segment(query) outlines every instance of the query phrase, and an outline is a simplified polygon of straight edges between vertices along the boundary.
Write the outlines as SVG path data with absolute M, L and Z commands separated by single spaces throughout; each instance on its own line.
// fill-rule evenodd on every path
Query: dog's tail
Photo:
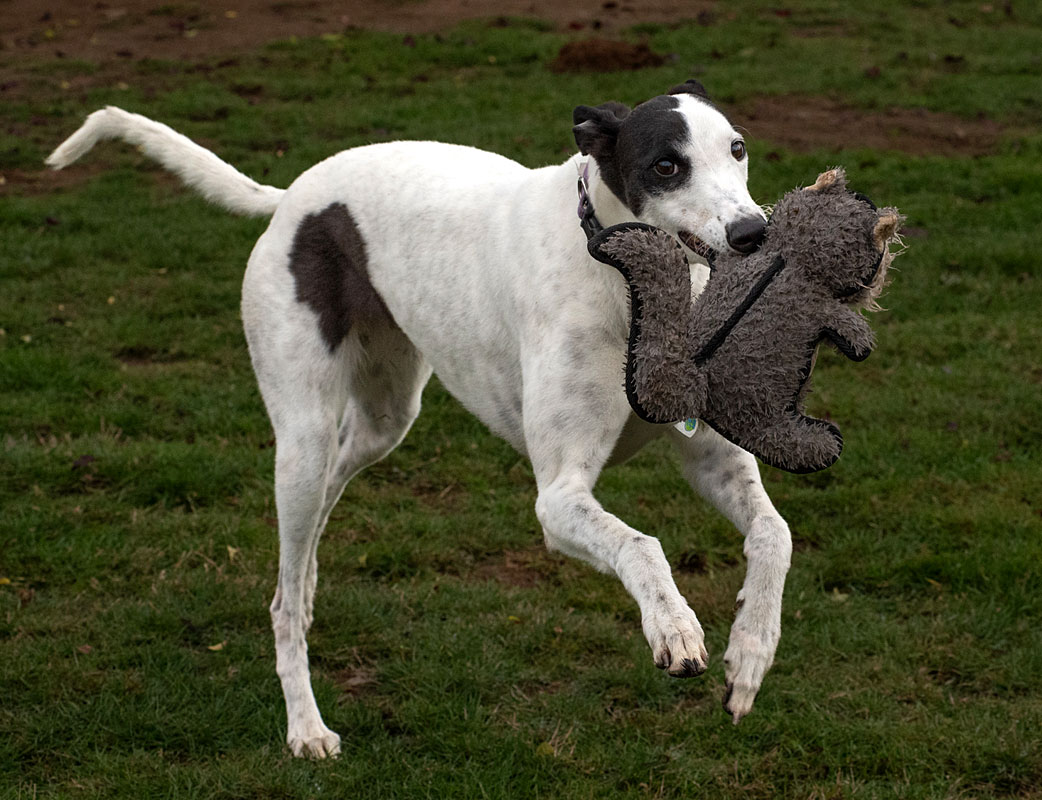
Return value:
M 99 140 L 120 139 L 136 145 L 146 154 L 174 173 L 209 200 L 237 214 L 248 216 L 271 216 L 285 190 L 257 183 L 220 159 L 216 155 L 165 125 L 138 114 L 131 113 L 114 106 L 108 106 L 89 115 L 83 125 L 48 157 L 45 163 L 56 170 L 71 164 L 91 149 Z

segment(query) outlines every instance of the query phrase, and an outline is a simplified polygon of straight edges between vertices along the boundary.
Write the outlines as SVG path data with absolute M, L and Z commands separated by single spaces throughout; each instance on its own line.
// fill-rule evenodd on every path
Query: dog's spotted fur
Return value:
M 317 580 L 316 549 L 326 520 L 349 478 L 396 447 L 418 413 L 421 392 L 433 369 L 452 395 L 532 461 L 538 490 L 535 510 L 547 545 L 617 575 L 641 607 L 642 625 L 656 664 L 677 676 L 697 675 L 708 664 L 702 628 L 676 587 L 660 544 L 604 509 L 591 493 L 602 467 L 629 457 L 652 439 L 667 434 L 678 447 L 686 479 L 745 534 L 749 571 L 739 599 L 756 597 L 738 610 L 724 662 L 732 688 L 727 707 L 736 720 L 748 712 L 778 643 L 782 589 L 791 551 L 789 531 L 763 490 L 754 458 L 703 427 L 690 440 L 674 430 L 641 422 L 631 412 L 621 383 L 629 318 L 625 282 L 590 257 L 575 215 L 579 154 L 560 165 L 531 170 L 496 154 L 428 141 L 387 143 L 347 150 L 307 170 L 285 192 L 255 183 L 186 138 L 149 119 L 112 108 L 97 112 L 48 159 L 56 169 L 76 159 L 102 137 L 132 141 L 214 200 L 239 213 L 272 216 L 252 253 L 244 280 L 242 314 L 255 372 L 276 433 L 276 492 L 280 542 L 279 582 L 271 608 L 278 669 L 287 705 L 289 745 L 294 754 L 321 757 L 338 753 L 340 739 L 323 724 L 310 687 L 306 642 Z M 603 225 L 636 218 L 719 251 L 729 247 L 728 225 L 762 216 L 746 190 L 747 164 L 735 130 L 692 83 L 678 94 L 654 99 L 629 112 L 621 103 L 576 113 L 578 144 L 590 153 L 590 194 Z M 701 291 L 708 269 L 691 253 L 691 292 Z M 652 171 L 663 158 L 679 165 L 678 174 L 664 178 Z

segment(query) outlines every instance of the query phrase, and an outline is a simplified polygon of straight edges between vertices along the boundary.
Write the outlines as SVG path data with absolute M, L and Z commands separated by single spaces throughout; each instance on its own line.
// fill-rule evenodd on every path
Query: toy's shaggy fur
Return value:
M 895 208 L 877 209 L 868 199 L 847 190 L 843 170 L 834 169 L 820 175 L 814 185 L 788 193 L 774 208 L 763 246 L 753 255 L 724 254 L 716 259 L 705 291 L 692 303 L 685 258 L 677 240 L 655 227 L 629 222 L 603 231 L 589 242 L 591 254 L 622 271 L 630 287 L 632 324 L 625 385 L 634 410 L 647 421 L 663 423 L 698 417 L 727 438 L 769 464 L 793 472 L 811 472 L 829 467 L 841 455 L 842 438 L 835 424 L 804 415 L 802 410 L 817 347 L 825 339 L 852 360 L 866 359 L 874 345 L 873 333 L 858 309 L 874 308 L 892 256 L 889 248 L 901 219 Z

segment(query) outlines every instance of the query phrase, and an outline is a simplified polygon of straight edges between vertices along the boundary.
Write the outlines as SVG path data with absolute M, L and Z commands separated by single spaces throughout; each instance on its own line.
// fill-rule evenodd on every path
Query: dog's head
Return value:
M 614 101 L 594 107 L 582 106 L 575 108 L 573 133 L 581 152 L 594 158 L 602 182 L 635 219 L 663 229 L 677 236 L 694 255 L 707 260 L 715 252 L 753 252 L 764 237 L 765 219 L 760 207 L 751 199 L 747 188 L 748 158 L 743 137 L 710 102 L 701 83 L 689 81 L 632 109 Z M 601 220 L 606 224 L 623 220 Z

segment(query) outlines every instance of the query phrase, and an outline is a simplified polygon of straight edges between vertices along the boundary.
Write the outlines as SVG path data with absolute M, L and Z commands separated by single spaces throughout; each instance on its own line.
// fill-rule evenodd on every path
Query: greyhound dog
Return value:
M 229 212 L 272 218 L 251 252 L 243 283 L 242 314 L 250 356 L 276 436 L 275 487 L 280 545 L 278 584 L 271 607 L 278 671 L 288 709 L 288 746 L 297 756 L 336 756 L 341 738 L 323 723 L 311 687 L 306 645 L 317 581 L 316 549 L 326 521 L 350 478 L 398 446 L 419 412 L 421 392 L 433 372 L 455 398 L 532 462 L 538 492 L 535 509 L 547 546 L 617 575 L 638 604 L 655 665 L 678 677 L 699 675 L 708 666 L 702 626 L 675 585 L 660 543 L 605 510 L 591 492 L 604 466 L 626 460 L 656 436 L 674 440 L 688 482 L 741 530 L 748 567 L 724 659 L 727 688 L 723 705 L 737 723 L 750 709 L 779 641 L 782 591 L 791 556 L 790 530 L 764 492 L 755 458 L 702 425 L 692 435 L 637 419 L 627 403 L 623 375 L 629 319 L 627 291 L 622 275 L 590 258 L 576 215 L 577 193 L 605 226 L 637 219 L 676 235 L 687 249 L 693 295 L 699 294 L 709 275 L 706 259 L 716 252 L 755 250 L 764 236 L 765 216 L 747 191 L 748 159 L 743 138 L 693 80 L 632 108 L 616 102 L 575 108 L 573 132 L 579 151 L 562 164 L 532 170 L 499 155 L 464 146 L 423 141 L 382 143 L 346 150 L 308 169 L 285 190 L 258 184 L 167 126 L 111 106 L 96 112 L 46 160 L 56 170 L 73 162 L 102 138 L 129 141 Z

